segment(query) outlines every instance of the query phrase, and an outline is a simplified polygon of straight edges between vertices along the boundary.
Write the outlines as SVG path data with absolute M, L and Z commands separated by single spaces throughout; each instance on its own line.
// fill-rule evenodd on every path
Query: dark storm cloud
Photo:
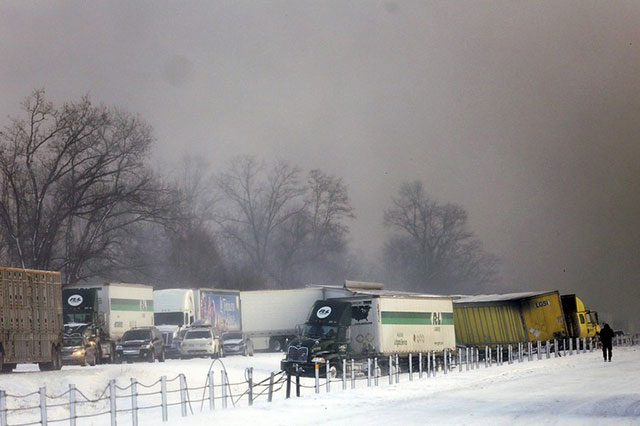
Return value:
M 470 212 L 471 226 L 489 249 L 502 257 L 505 286 L 509 289 L 558 289 L 583 295 L 590 306 L 634 320 L 639 296 L 640 187 L 640 4 L 636 2 L 369 2 L 279 2 L 114 2 L 86 4 L 82 2 L 15 3 L 0 10 L 0 117 L 16 113 L 19 103 L 32 89 L 44 86 L 55 100 L 74 99 L 88 91 L 95 99 L 140 113 L 156 130 L 158 158 L 168 161 L 186 150 L 203 154 L 219 169 L 234 154 L 249 153 L 268 158 L 285 158 L 306 168 L 317 167 L 346 178 L 359 219 L 352 225 L 354 245 L 372 254 L 382 242 L 381 213 L 402 180 L 422 179 L 435 199 L 460 203 Z

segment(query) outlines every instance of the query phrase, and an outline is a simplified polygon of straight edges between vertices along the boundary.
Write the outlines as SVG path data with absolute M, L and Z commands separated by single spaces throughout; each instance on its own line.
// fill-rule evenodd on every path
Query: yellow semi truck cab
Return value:
M 586 309 L 581 299 L 574 294 L 567 295 L 562 295 L 562 303 L 569 334 L 573 337 L 595 337 L 600 331 L 600 327 L 598 323 L 598 317 L 597 312 Z

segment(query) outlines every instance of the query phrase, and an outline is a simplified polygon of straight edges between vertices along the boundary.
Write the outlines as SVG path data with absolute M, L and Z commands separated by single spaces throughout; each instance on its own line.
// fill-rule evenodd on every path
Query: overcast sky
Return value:
M 97 101 L 139 113 L 155 129 L 157 158 L 167 163 L 187 152 L 205 157 L 217 171 L 235 154 L 252 154 L 265 159 L 285 159 L 306 169 L 318 168 L 346 179 L 358 219 L 351 224 L 353 248 L 374 254 L 383 240 L 382 213 L 401 182 L 420 179 L 435 200 L 459 203 L 469 211 L 471 228 L 490 251 L 501 257 L 506 290 L 558 290 L 578 293 L 592 307 L 636 321 L 640 292 L 640 1 L 409 1 L 294 1 L 3 2 L 0 8 L 0 124 L 18 112 L 20 103 L 34 88 L 45 88 L 53 101 L 75 100 L 87 92 Z

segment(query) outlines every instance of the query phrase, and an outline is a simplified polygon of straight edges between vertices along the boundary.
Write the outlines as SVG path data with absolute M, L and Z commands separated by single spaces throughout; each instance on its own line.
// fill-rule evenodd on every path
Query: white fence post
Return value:
M 253 405 L 253 367 L 250 367 L 246 369 L 246 370 L 248 381 L 248 405 L 251 406 Z
M 374 359 L 374 383 L 377 388 L 379 384 L 378 381 L 378 359 L 376 356 Z
M 167 397 L 167 393 L 166 376 L 161 376 L 161 399 L 162 421 L 167 423 L 168 419 L 168 412 Z M 209 373 L 212 374 L 212 372 Z
M 342 372 L 342 389 L 345 390 L 346 390 L 346 379 L 347 363 L 346 358 L 342 360 L 342 367 L 343 365 Z
M 39 391 L 40 399 L 41 426 L 47 426 L 47 414 L 46 393 L 46 387 L 40 387 Z
M 432 352 L 432 356 L 433 360 L 432 361 L 433 372 L 433 376 L 435 379 L 437 372 L 437 367 L 436 356 L 435 352 Z
M 208 383 L 209 401 L 210 409 L 211 411 L 215 410 L 215 396 L 214 375 L 214 371 L 210 369 L 208 376 Z
M 369 358 L 367 358 L 367 387 L 371 387 L 371 359 Z
M 187 413 L 186 382 L 184 374 L 180 374 L 179 377 L 180 390 L 181 406 L 181 411 L 182 417 L 187 417 Z
M 398 354 L 395 355 L 396 367 L 396 371 L 395 369 L 396 375 L 395 373 L 396 380 L 396 384 L 399 383 L 400 367 L 399 358 Z
M 319 392 L 319 366 L 318 362 L 315 362 L 314 366 L 315 382 L 315 393 L 318 394 Z
M 109 380 L 110 402 L 111 426 L 116 426 L 117 424 L 116 398 L 116 392 L 115 379 Z
M 355 369 L 354 360 L 352 357 L 351 362 L 351 389 L 355 389 Z
M 326 360 L 326 392 L 329 393 L 330 393 L 330 383 L 331 379 L 330 374 L 330 361 L 328 360 Z
M 391 355 L 390 354 L 388 361 L 389 362 L 388 367 L 389 381 L 389 385 L 392 385 L 393 383 L 393 359 Z
M 469 356 L 470 350 L 469 352 L 469 347 L 465 347 L 465 371 L 469 371 L 470 368 L 469 363 Z
M 0 390 L 0 426 L 7 426 L 7 414 L 6 395 L 6 391 L 4 390 Z
M 422 352 L 419 352 L 419 379 L 422 379 L 423 373 L 422 356 Z
M 76 388 L 74 384 L 69 384 L 69 408 L 70 426 L 76 426 L 76 397 L 75 392 Z
M 447 374 L 448 366 L 448 360 L 447 355 L 448 357 L 447 349 L 445 349 L 444 352 L 444 369 L 443 373 L 446 375 Z M 410 381 L 411 379 L 411 374 L 410 376 Z M 411 361 L 411 358 L 410 359 Z
M 133 426 L 137 426 L 138 422 L 137 413 L 137 390 L 136 381 L 135 377 L 130 379 L 131 383 L 131 406 L 132 424 Z
M 221 392 L 222 404 L 222 408 L 225 409 L 227 408 L 227 403 L 226 390 L 227 392 L 226 385 L 226 376 L 224 370 L 221 370 Z

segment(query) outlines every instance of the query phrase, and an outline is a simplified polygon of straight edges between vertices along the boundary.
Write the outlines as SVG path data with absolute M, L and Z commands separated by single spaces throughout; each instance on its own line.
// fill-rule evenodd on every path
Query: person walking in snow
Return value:
M 605 323 L 604 326 L 600 332 L 600 342 L 602 343 L 602 347 L 604 360 L 606 363 L 607 361 L 611 362 L 612 350 L 612 341 L 614 334 L 613 330 L 609 326 L 609 325 Z

